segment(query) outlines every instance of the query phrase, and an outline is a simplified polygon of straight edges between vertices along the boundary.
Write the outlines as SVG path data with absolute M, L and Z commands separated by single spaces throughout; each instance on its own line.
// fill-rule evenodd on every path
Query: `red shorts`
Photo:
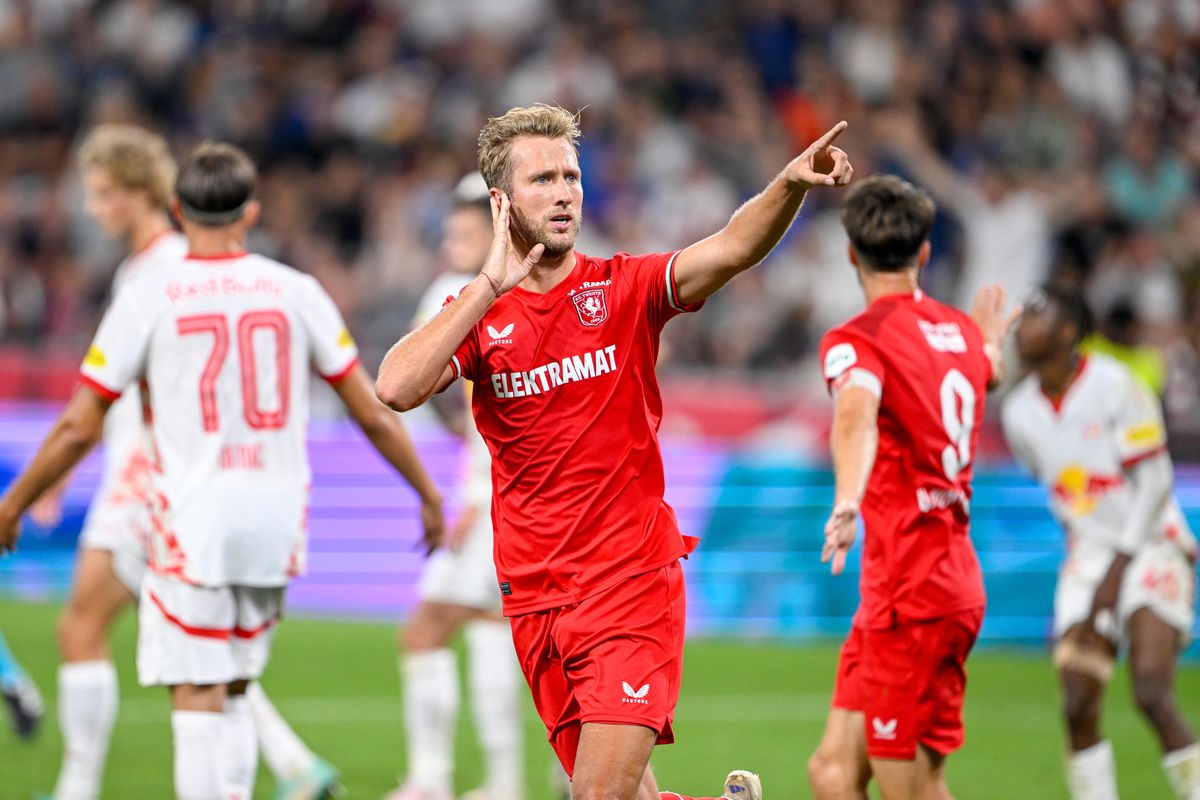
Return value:
M 904 760 L 915 759 L 917 742 L 944 756 L 961 747 L 965 738 L 962 715 L 966 681 L 965 662 L 979 633 L 984 611 L 980 608 L 959 612 L 945 617 L 899 623 L 888 629 L 867 629 L 854 626 L 841 651 L 833 702 L 835 708 L 863 712 L 867 752 L 870 757 Z
M 672 722 L 680 687 L 685 616 L 684 580 L 678 561 L 667 566 L 627 580 L 577 604 L 515 616 L 510 619 L 515 648 L 537 710 L 547 728 L 549 740 L 568 775 L 572 775 L 581 728 L 584 723 L 640 725 L 657 731 L 659 745 L 674 742 Z

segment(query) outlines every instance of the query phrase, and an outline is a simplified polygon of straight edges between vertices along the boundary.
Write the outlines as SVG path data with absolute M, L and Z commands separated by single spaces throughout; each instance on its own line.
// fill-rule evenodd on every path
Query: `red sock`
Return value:
M 724 798 L 703 798 L 686 796 L 674 792 L 664 791 L 660 791 L 660 800 L 727 800 Z

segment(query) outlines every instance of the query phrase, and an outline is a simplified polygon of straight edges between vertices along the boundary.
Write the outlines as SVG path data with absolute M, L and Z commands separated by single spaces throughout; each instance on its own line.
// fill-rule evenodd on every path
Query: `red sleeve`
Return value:
M 881 396 L 885 377 L 884 366 L 876 348 L 866 339 L 843 327 L 833 329 L 823 337 L 820 347 L 820 358 L 823 376 L 831 393 L 847 385 L 856 385 L 873 391 L 877 396 Z
M 620 253 L 616 257 L 626 259 L 624 268 L 634 273 L 640 288 L 646 298 L 647 310 L 652 320 L 661 328 L 665 323 L 678 314 L 697 311 L 704 305 L 704 301 L 688 304 L 679 301 L 674 273 L 675 260 L 681 251 L 670 252 L 632 256 Z
M 450 365 L 454 373 L 454 380 L 462 378 L 472 381 L 477 381 L 477 374 L 479 363 L 479 353 L 477 329 L 473 328 L 451 357 Z

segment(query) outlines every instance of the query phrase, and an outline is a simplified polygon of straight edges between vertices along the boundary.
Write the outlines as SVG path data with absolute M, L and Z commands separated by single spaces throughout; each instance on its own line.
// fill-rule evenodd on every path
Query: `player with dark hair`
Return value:
M 171 695 L 176 796 L 188 800 L 246 800 L 252 793 L 257 762 L 255 723 L 244 694 L 264 669 L 289 578 L 304 571 L 307 494 L 311 477 L 306 451 L 310 371 L 317 371 L 333 387 L 372 444 L 419 493 L 426 538 L 433 544 L 441 538 L 441 498 L 397 416 L 378 402 L 336 305 L 313 278 L 243 249 L 260 212 L 254 166 L 242 150 L 223 144 L 204 144 L 180 168 L 171 207 L 187 238 L 187 256 L 124 283 L 103 319 L 81 369 L 82 382 L 28 466 L 0 498 L 0 553 L 16 546 L 21 514 L 98 442 L 110 407 L 130 385 L 140 384 L 146 407 L 149 471 L 149 573 L 140 581 L 138 671 L 141 684 L 168 686 Z
M 662 328 L 672 317 L 694 310 L 732 278 L 763 260 L 787 231 L 811 187 L 846 184 L 853 173 L 845 153 L 831 144 L 846 126 L 838 124 L 784 168 L 767 187 L 738 210 L 723 229 L 690 247 L 662 254 L 592 258 L 575 251 L 583 198 L 577 148 L 577 117 L 558 107 L 515 108 L 487 122 L 479 137 L 479 167 L 491 191 L 494 239 L 482 272 L 441 312 L 394 345 L 381 367 L 376 389 L 381 399 L 398 410 L 415 407 L 463 376 L 475 383 L 472 411 L 492 456 L 496 572 L 521 666 L 560 762 L 571 776 L 574 800 L 659 800 L 659 791 L 648 762 L 654 745 L 674 741 L 672 721 L 680 685 L 685 611 L 681 559 L 696 545 L 681 534 L 672 508 L 664 502 L 664 471 L 656 436 L 663 408 L 654 370 Z M 757 800 L 762 792 L 756 775 L 736 770 L 726 780 L 725 795 Z
M 851 189 L 841 205 L 841 218 L 850 240 L 849 259 L 857 270 L 867 303 L 865 311 L 825 335 L 820 348 L 824 375 L 835 404 L 830 444 L 835 474 L 834 508 L 826 526 L 822 557 L 840 575 L 862 517 L 865 532 L 859 607 L 842 650 L 832 704 L 823 738 L 809 763 L 809 781 L 818 800 L 863 797 L 872 774 L 885 800 L 912 800 L 950 797 L 944 782 L 944 759 L 963 743 L 962 707 L 966 680 L 964 665 L 983 620 L 985 597 L 979 564 L 969 537 L 969 507 L 975 446 L 987 390 L 1002 381 L 1001 341 L 1016 314 L 1004 314 L 1004 291 L 995 286 L 983 289 L 970 316 L 925 296 L 919 287 L 919 273 L 930 257 L 929 233 L 935 215 L 934 203 L 924 192 L 892 175 L 867 179 Z
M 1016 332 L 1017 352 L 1033 372 L 1005 399 L 1003 425 L 1013 454 L 1048 488 L 1051 509 L 1068 535 L 1067 555 L 1060 569 L 1054 609 L 1055 663 L 1062 687 L 1069 745 L 1067 780 L 1073 800 L 1115 800 L 1117 793 L 1112 743 L 1102 738 L 1099 724 L 1104 694 L 1119 649 L 1127 649 L 1135 702 L 1154 732 L 1164 753 L 1163 767 L 1179 800 L 1200 800 L 1200 747 L 1175 698 L 1174 679 L 1177 657 L 1189 639 L 1194 618 L 1196 541 L 1173 495 L 1173 466 L 1166 448 L 1165 428 L 1157 401 L 1123 364 L 1100 354 L 1081 355 L 1078 346 L 1092 324 L 1088 306 L 1079 292 L 1052 285 L 1041 288 L 1027 304 Z

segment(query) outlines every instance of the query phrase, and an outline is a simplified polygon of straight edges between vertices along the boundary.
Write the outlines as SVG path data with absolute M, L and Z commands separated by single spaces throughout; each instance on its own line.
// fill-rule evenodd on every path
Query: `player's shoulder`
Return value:
M 1101 353 L 1089 353 L 1086 355 L 1085 374 L 1090 384 L 1094 387 L 1112 388 L 1136 386 L 1137 379 L 1126 365 L 1112 357 Z
M 1035 403 L 1040 391 L 1039 378 L 1037 374 L 1031 372 L 1019 381 L 1009 392 L 1001 405 L 1002 421 L 1009 427 L 1018 427 L 1029 418 L 1029 413 Z

